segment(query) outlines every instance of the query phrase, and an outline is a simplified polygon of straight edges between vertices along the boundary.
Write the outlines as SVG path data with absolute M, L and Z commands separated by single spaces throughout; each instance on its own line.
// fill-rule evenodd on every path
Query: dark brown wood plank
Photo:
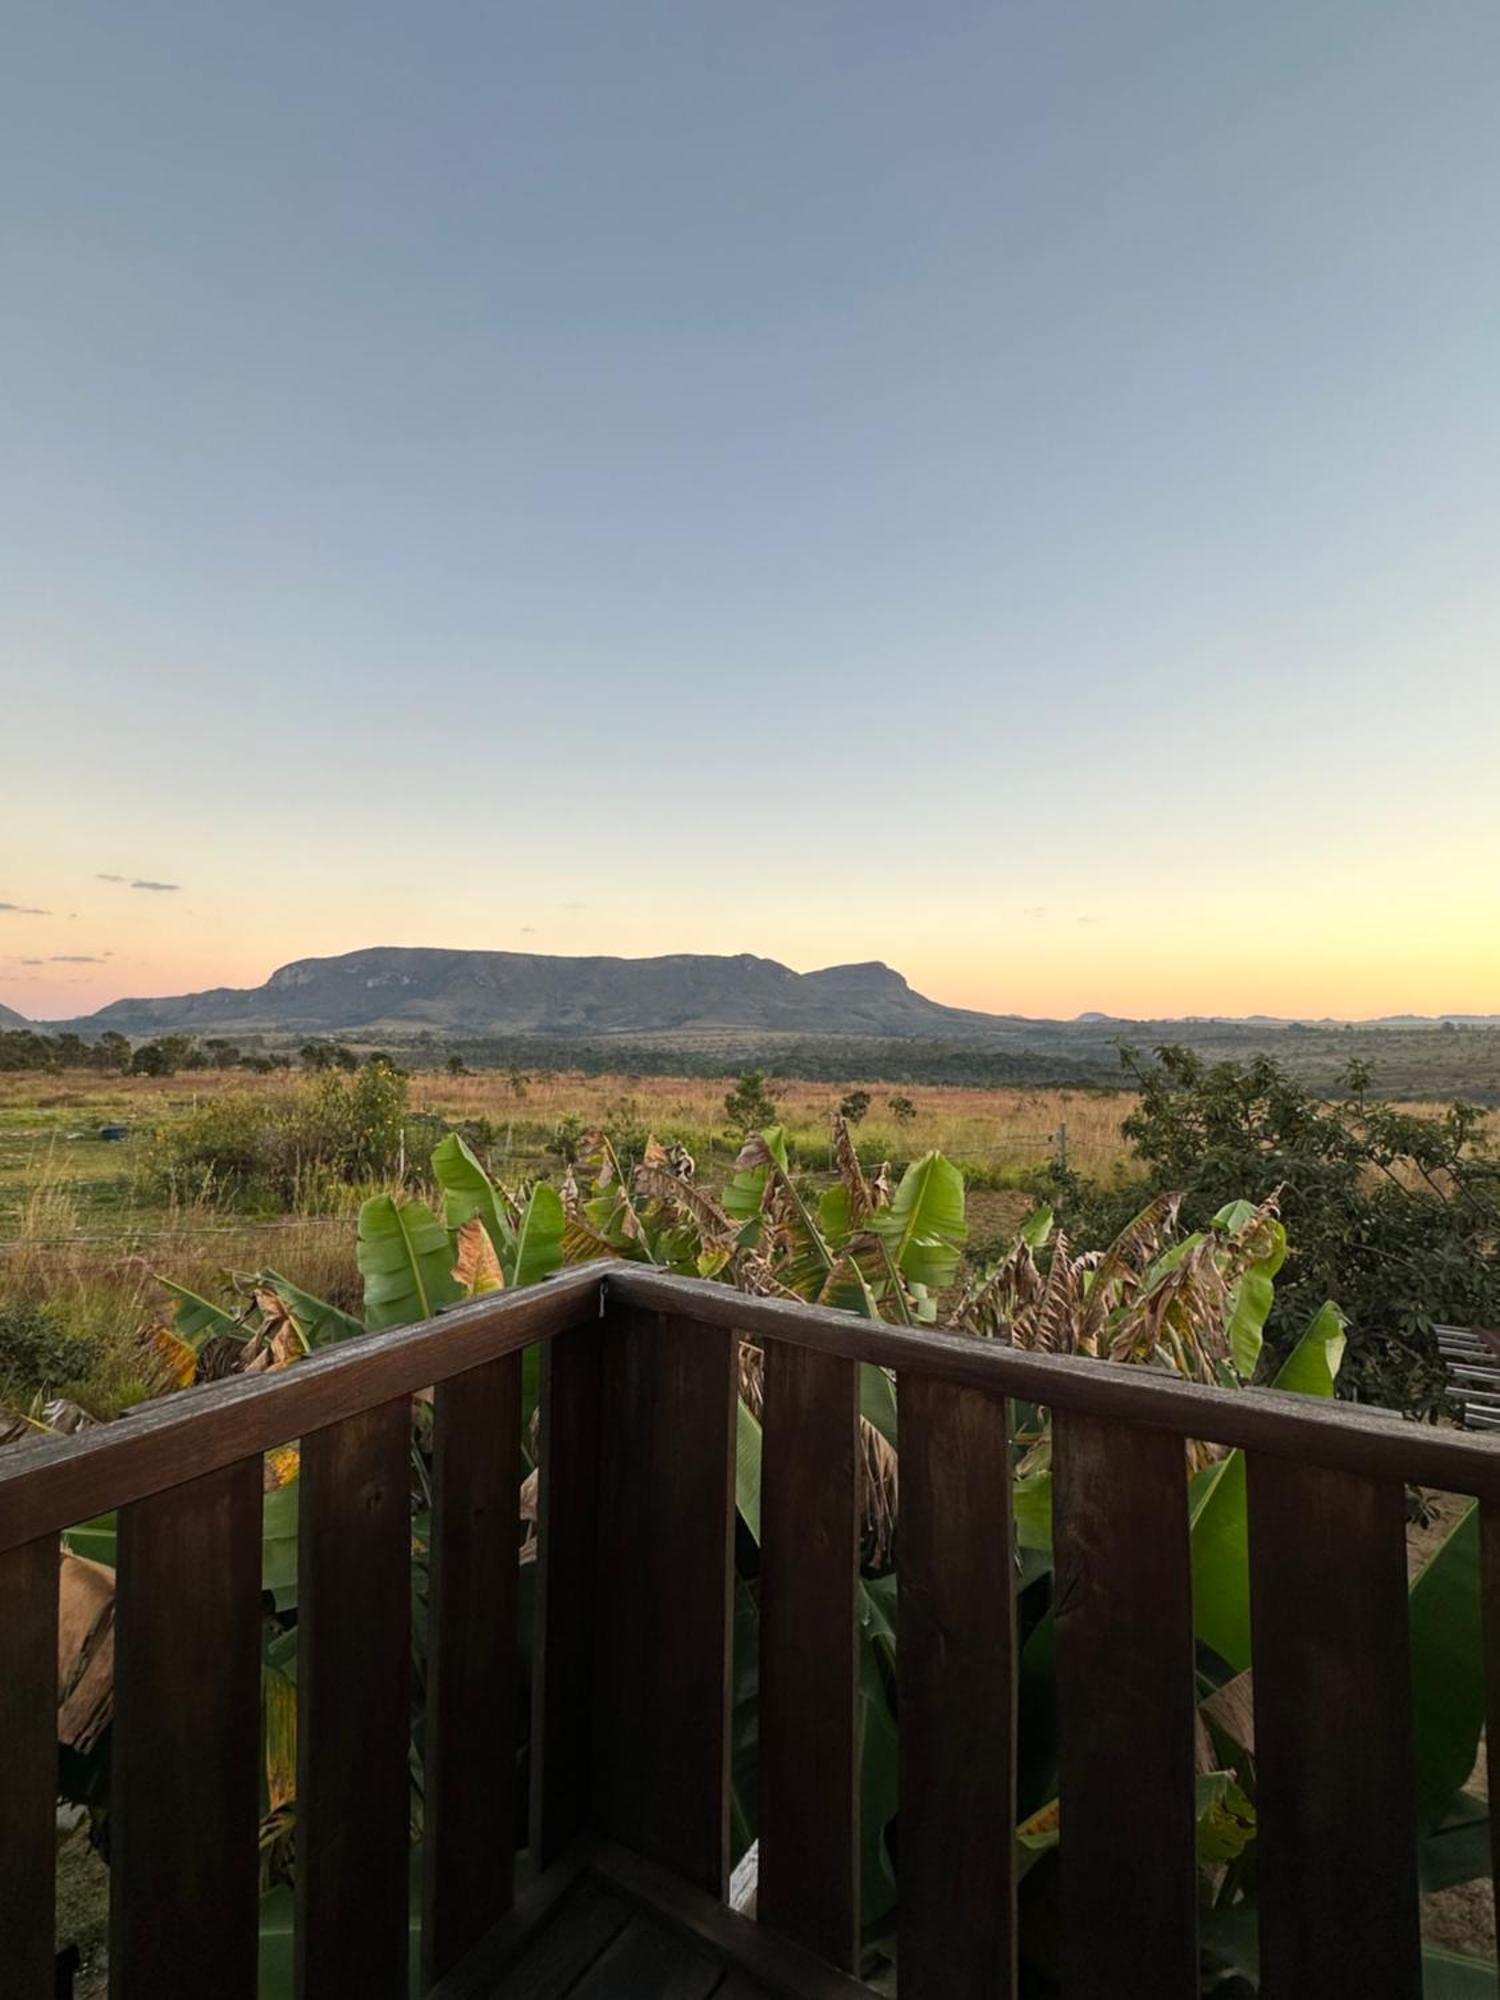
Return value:
M 596 1320 L 549 1341 L 541 1354 L 535 1656 L 533 1674 L 530 1831 L 534 1865 L 546 1869 L 590 1824 L 593 1663 L 602 1375 L 602 1324 Z
M 595 1684 L 595 1815 L 600 1830 L 676 1870 L 715 1895 L 727 1888 L 735 1396 L 737 1392 L 737 1339 L 732 1332 L 665 1315 L 629 1311 L 608 1316 L 604 1335 Z
M 775 1339 L 895 1369 L 926 1373 L 992 1393 L 1199 1439 L 1500 1500 L 1500 1455 L 1489 1438 L 1407 1423 L 1395 1413 L 1262 1388 L 1252 1396 L 1186 1382 L 1164 1371 L 1027 1351 L 938 1329 L 891 1326 L 791 1300 L 748 1297 L 728 1287 L 622 1263 L 608 1267 L 604 1285 L 609 1302 L 689 1315 L 708 1325 L 733 1327 L 754 1341 Z
M 898 1554 L 898 1647 L 900 1769 L 898 1951 L 903 2000 L 1004 2000 L 1015 1991 L 1016 1945 L 1014 1878 L 1016 1646 L 1007 1410 L 1004 1401 L 915 1372 L 898 1377 L 901 1501 Z
M 510 1968 L 486 1991 L 494 2000 L 564 2000 L 632 1920 L 633 1908 L 625 1898 L 597 1882 L 584 1881 L 560 1904 L 543 1930 L 532 1940 Z
M 1422 1986 L 1403 1487 L 1251 1456 L 1247 1461 L 1256 1747 L 1261 1989 L 1264 2000 L 1299 2000 L 1308 1994 L 1344 1992 L 1369 2000 L 1418 2000 Z
M 588 1844 L 580 1841 L 559 1861 L 520 1890 L 513 1905 L 459 1965 L 428 1989 L 424 2000 L 490 2000 L 507 1969 L 519 1963 L 530 1947 L 579 1887 L 587 1874 Z
M 1053 1408 L 1053 1530 L 1056 1565 L 1056 1638 L 1060 1760 L 1062 1988 L 1072 2000 L 1190 2000 L 1198 1993 L 1194 1744 L 1195 1696 L 1185 1448 L 1175 1436 L 1107 1423 Z
M 693 1886 L 680 1875 L 612 1842 L 600 1841 L 593 1850 L 592 1865 L 599 1876 L 680 1931 L 696 1939 L 729 1966 L 776 1996 L 797 1996 L 797 2000 L 869 2000 L 870 1989 L 796 1945 L 735 1912 L 715 1896 Z
M 722 1982 L 722 1968 L 715 1959 L 649 1917 L 637 1914 L 569 1993 L 568 2000 L 708 2000 Z
M 1483 1644 L 1486 1693 L 1486 1743 L 1500 1746 L 1500 1507 L 1486 1502 L 1481 1508 L 1480 1527 Z M 1494 1908 L 1500 1913 L 1500 1772 L 1490 1787 L 1490 1823 Z
M 257 1977 L 262 1461 L 253 1457 L 126 1508 L 119 1513 L 110 1825 L 110 2000 L 189 2000 L 210 1991 L 229 2000 L 254 2000 Z
M 0 1954 L 6 1990 L 17 2000 L 52 2000 L 54 1989 L 54 1936 L 57 1764 L 58 1544 L 52 1535 L 0 1554 L 0 1755 Z
M 770 1342 L 765 1349 L 759 1593 L 760 1633 L 757 1914 L 759 1921 L 846 1970 L 857 1964 L 859 1803 L 856 1746 L 858 1527 L 858 1363 Z
M 365 2000 L 405 2000 L 408 1978 L 410 1656 L 410 1404 L 404 1396 L 303 1438 L 299 1562 L 298 1749 L 295 1964 L 299 2000 L 336 2000 L 356 1992 Z
M 424 1764 L 424 1857 L 423 1986 L 430 1985 L 463 1957 L 511 1906 L 517 1806 L 516 1679 L 519 1546 L 521 1356 L 514 1353 L 437 1385 L 434 1398 L 433 1481 Z
M 329 1347 L 286 1370 L 240 1377 L 162 1397 L 105 1426 L 0 1452 L 0 1551 L 24 1543 L 351 1417 L 364 1409 L 414 1392 L 598 1316 L 602 1266 L 592 1265 L 558 1275 L 537 1286 L 484 1298 L 443 1313 L 437 1320 Z

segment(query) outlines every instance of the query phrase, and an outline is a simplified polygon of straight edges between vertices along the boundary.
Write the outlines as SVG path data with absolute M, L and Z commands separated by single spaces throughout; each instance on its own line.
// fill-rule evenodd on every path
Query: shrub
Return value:
M 1277 1190 L 1292 1247 L 1268 1330 L 1269 1351 L 1277 1358 L 1323 1299 L 1335 1299 L 1353 1322 L 1339 1392 L 1432 1416 L 1444 1407 L 1445 1382 L 1432 1331 L 1433 1323 L 1500 1324 L 1500 1166 L 1477 1148 L 1480 1113 L 1456 1103 L 1441 1117 L 1417 1117 L 1368 1099 L 1369 1066 L 1350 1064 L 1342 1100 L 1322 1101 L 1269 1058 L 1207 1065 L 1189 1049 L 1166 1045 L 1144 1062 L 1133 1049 L 1121 1052 L 1141 1095 L 1122 1128 L 1145 1169 L 1143 1178 L 1105 1192 L 1055 1174 L 1055 1193 L 1071 1236 L 1084 1247 L 1103 1245 L 1152 1192 L 1182 1189 L 1184 1226 L 1200 1227 L 1230 1198 L 1261 1200 Z
M 47 1309 L 27 1301 L 0 1305 L 0 1402 L 25 1403 L 50 1396 L 60 1386 L 86 1376 L 99 1360 L 99 1343 L 90 1337 L 67 1333 Z
M 400 1170 L 408 1088 L 407 1077 L 383 1063 L 371 1063 L 351 1074 L 332 1068 L 279 1096 L 233 1092 L 206 1102 L 154 1139 L 143 1169 L 146 1192 L 154 1198 L 253 1209 L 307 1209 L 325 1206 L 332 1188 L 386 1180 Z

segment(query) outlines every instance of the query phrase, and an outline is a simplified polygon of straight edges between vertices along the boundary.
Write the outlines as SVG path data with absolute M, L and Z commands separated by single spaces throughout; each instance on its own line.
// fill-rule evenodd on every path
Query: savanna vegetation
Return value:
M 974 1336 L 1166 1371 L 1251 1394 L 1262 1381 L 1322 1397 L 1357 1391 L 1441 1419 L 1430 1319 L 1495 1317 L 1500 1212 L 1486 1117 L 1459 1106 L 1438 1117 L 1384 1104 L 1356 1068 L 1335 1100 L 1315 1098 L 1276 1064 L 1206 1065 L 1189 1051 L 1127 1057 L 1126 1093 L 998 1093 L 842 1080 L 832 1087 L 762 1072 L 706 1081 L 455 1067 L 409 1076 L 392 1060 L 303 1059 L 297 1075 L 71 1073 L 41 1093 L 25 1072 L 0 1092 L 0 1195 L 9 1199 L 0 1299 L 0 1396 L 12 1434 L 110 1416 L 141 1395 L 230 1372 L 285 1367 L 322 1345 L 426 1317 L 464 1297 L 534 1281 L 561 1264 L 607 1254 L 918 1326 L 940 1319 Z M 1189 1471 L 1204 1768 L 1198 1782 L 1206 1991 L 1254 1990 L 1255 1773 L 1243 1693 L 1250 1660 L 1242 1464 L 1204 1451 Z M 1412 1597 L 1423 1869 L 1436 1931 L 1454 1894 L 1476 1895 L 1489 1867 L 1484 1801 L 1471 1790 L 1481 1734 L 1477 1522 L 1449 1507 L 1415 1531 Z M 863 1897 L 872 1966 L 888 1949 L 899 1846 L 894 1594 L 899 1555 L 899 1413 L 889 1377 L 864 1368 L 861 1580 Z M 1051 1648 L 1050 1435 L 1045 1411 L 1023 1411 L 1013 1465 L 1022 1674 L 1020 1847 L 1028 1976 L 1048 1992 L 1058 1830 Z M 266 1461 L 264 1971 L 267 1995 L 283 1990 L 288 1882 L 295 1868 L 296 1456 L 292 1451 Z M 742 1347 L 738 1469 L 736 1839 L 752 1839 L 760 1356 Z M 419 1841 L 427 1412 L 413 1406 L 411 1503 L 417 1604 L 412 1830 Z M 64 1753 L 65 1784 L 106 1851 L 107 1699 Z M 113 1522 L 82 1524 L 70 1544 L 94 1590 L 113 1565 Z M 534 1515 L 534 1446 L 528 1407 L 517 1511 Z M 1470 1976 L 1433 1957 L 1433 1979 Z

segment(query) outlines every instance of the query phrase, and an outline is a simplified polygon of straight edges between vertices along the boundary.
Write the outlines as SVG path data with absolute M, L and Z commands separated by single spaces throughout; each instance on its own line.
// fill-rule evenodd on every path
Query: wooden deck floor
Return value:
M 870 2000 L 870 1991 L 632 1853 L 608 1843 L 595 1843 L 574 1853 L 528 1892 L 513 1914 L 458 1971 L 440 1983 L 430 2000 Z
M 673 1930 L 665 1920 L 597 1879 L 582 1880 L 509 1972 L 492 1988 L 492 2000 L 771 2000 L 771 1990 L 732 1970 L 708 1948 Z

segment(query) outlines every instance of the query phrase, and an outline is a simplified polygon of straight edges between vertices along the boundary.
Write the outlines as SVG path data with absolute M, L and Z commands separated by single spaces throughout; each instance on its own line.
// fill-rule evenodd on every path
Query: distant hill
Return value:
M 33 1024 L 19 1013 L 0 1003 L 0 1028 L 14 1030 L 30 1028 Z
M 118 1000 L 70 1026 L 92 1033 L 111 1029 L 130 1034 L 274 1031 L 359 1033 L 424 1029 L 450 1034 L 608 1035 L 697 1034 L 734 1028 L 790 1034 L 977 1039 L 1006 1026 L 1006 1018 L 946 1007 L 915 993 L 901 975 L 881 963 L 842 965 L 801 975 L 773 960 L 752 956 L 676 955 L 642 959 L 379 947 L 328 958 L 300 960 L 279 968 L 260 988 L 221 989 L 171 998 Z

